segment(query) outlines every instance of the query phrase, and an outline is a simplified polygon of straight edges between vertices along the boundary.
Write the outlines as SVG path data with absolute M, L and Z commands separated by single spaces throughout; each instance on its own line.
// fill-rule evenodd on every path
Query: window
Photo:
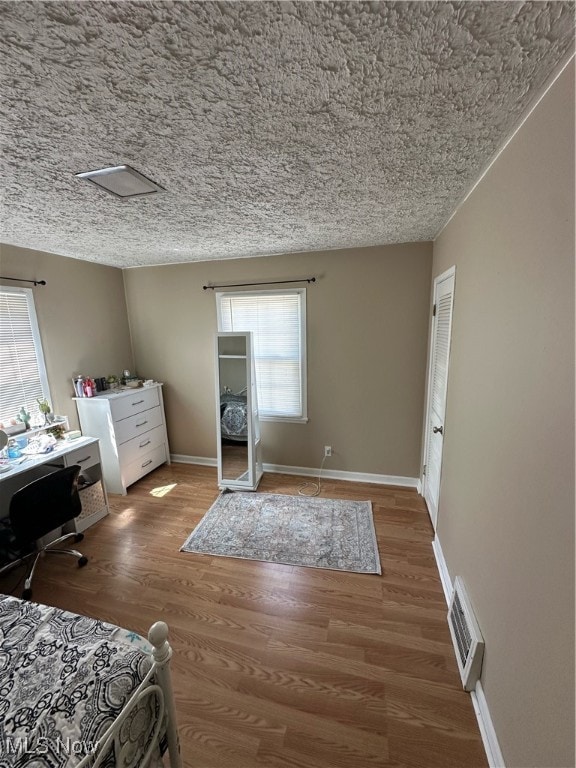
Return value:
M 37 323 L 33 297 L 31 289 L 0 286 L 0 422 L 7 424 L 18 414 L 22 407 L 32 414 L 38 411 L 37 398 L 50 399 L 50 395 Z
M 305 289 L 232 293 L 216 292 L 219 331 L 252 331 L 259 413 L 264 419 L 279 420 L 306 421 L 306 390 L 305 309 L 306 293 Z

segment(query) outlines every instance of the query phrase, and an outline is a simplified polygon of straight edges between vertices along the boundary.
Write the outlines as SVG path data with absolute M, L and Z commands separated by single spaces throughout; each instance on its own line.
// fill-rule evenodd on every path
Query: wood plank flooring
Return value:
M 81 546 L 90 563 L 80 571 L 69 558 L 49 557 L 41 562 L 34 586 L 34 600 L 106 620 L 145 634 L 151 623 L 160 618 L 168 622 L 174 655 L 172 668 L 184 765 L 190 768 L 409 768 L 476 768 L 487 764 L 470 698 L 462 689 L 446 621 L 446 606 L 431 547 L 433 533 L 423 501 L 415 491 L 357 483 L 323 480 L 321 496 L 372 501 L 383 575 L 365 575 L 181 553 L 178 549 L 218 495 L 215 469 L 174 463 L 160 468 L 129 489 L 128 497 L 110 496 L 111 515 L 88 530 Z M 303 478 L 266 473 L 259 491 L 294 494 Z M 13 574 L 0 580 L 0 590 L 9 591 L 15 580 Z

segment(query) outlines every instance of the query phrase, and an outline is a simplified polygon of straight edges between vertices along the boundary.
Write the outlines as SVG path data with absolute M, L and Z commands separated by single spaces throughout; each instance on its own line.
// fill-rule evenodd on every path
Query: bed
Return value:
M 245 442 L 248 437 L 248 423 L 247 400 L 246 396 L 241 394 L 223 393 L 220 397 L 220 407 L 221 433 L 222 437 L 229 440 Z
M 181 768 L 174 704 L 168 664 L 172 653 L 167 641 L 168 627 L 162 622 L 154 623 L 148 634 L 149 642 L 134 633 L 101 621 L 8 596 L 0 596 L 0 768 L 130 768 L 159 765 Z

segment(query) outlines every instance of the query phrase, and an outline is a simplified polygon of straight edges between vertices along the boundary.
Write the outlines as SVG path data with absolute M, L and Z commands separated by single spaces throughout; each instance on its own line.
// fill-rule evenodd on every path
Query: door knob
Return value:
M 434 426 L 436 427 L 433 427 L 433 432 L 434 434 L 438 433 L 443 434 L 443 428 L 442 426 L 438 427 Z

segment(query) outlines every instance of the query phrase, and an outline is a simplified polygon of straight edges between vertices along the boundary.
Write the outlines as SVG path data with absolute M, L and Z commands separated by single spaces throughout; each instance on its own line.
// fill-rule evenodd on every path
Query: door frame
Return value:
M 426 503 L 426 484 L 427 478 L 424 470 L 428 454 L 428 444 L 430 437 L 430 431 L 429 427 L 432 387 L 432 372 L 434 348 L 433 349 L 435 325 L 433 311 L 438 284 L 452 277 L 454 278 L 454 285 L 452 299 L 452 309 L 448 341 L 448 353 L 446 395 L 444 407 L 445 412 L 448 398 L 448 384 L 453 318 L 456 266 L 453 265 L 435 278 L 432 285 L 431 318 L 429 338 L 427 375 L 426 404 L 424 418 L 424 438 L 420 480 L 421 494 Z M 440 498 L 440 486 L 435 519 L 430 509 L 428 511 L 434 529 L 436 533 Z

